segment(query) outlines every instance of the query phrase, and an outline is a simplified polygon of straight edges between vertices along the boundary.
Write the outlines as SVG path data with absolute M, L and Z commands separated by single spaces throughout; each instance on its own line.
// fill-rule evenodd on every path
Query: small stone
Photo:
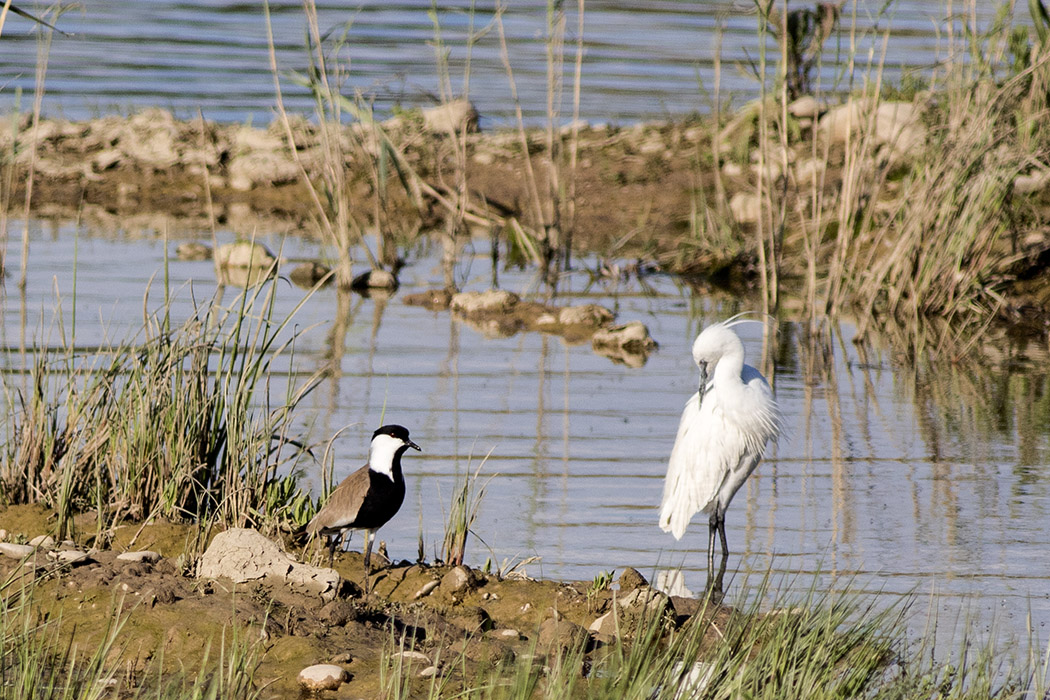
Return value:
M 500 313 L 508 311 L 520 301 L 519 296 L 504 290 L 490 290 L 483 292 L 460 292 L 452 297 L 450 304 L 451 310 L 468 315 L 480 313 Z
M 24 545 L 4 542 L 0 544 L 0 554 L 17 559 L 22 559 L 30 556 L 35 552 L 35 547 L 28 545 Z
M 196 242 L 186 242 L 178 245 L 175 250 L 177 259 L 185 261 L 202 261 L 211 259 L 213 251 L 209 246 Z
M 52 549 L 55 545 L 55 539 L 48 535 L 41 535 L 31 539 L 29 542 L 29 546 L 36 548 Z
M 541 624 L 538 637 L 538 645 L 540 649 L 555 646 L 567 649 L 575 648 L 585 643 L 588 637 L 588 632 L 582 627 L 564 618 L 560 620 L 550 617 Z
M 376 269 L 357 275 L 351 282 L 351 288 L 356 289 L 384 289 L 393 290 L 398 288 L 399 284 L 398 280 L 395 274 L 389 271 L 380 269 Z
M 289 277 L 293 283 L 301 287 L 310 288 L 317 284 L 329 274 L 330 268 L 317 262 L 305 262 L 298 265 L 289 273 Z
M 437 667 L 433 665 L 427 667 L 420 671 L 419 676 L 423 678 L 427 678 L 432 677 L 436 675 L 438 671 Z
M 396 656 L 399 656 L 403 662 L 420 662 L 427 665 L 431 664 L 429 657 L 424 653 L 412 650 L 403 650 Z
M 75 566 L 89 561 L 90 557 L 87 552 L 75 550 L 64 550 L 49 552 L 48 557 L 53 560 L 62 565 Z
M 116 556 L 116 560 L 126 562 L 155 563 L 161 559 L 161 555 L 157 552 L 146 550 L 141 551 L 127 552 L 122 552 Z
M 738 192 L 731 197 L 729 204 L 730 211 L 733 217 L 738 223 L 745 224 L 755 223 L 759 220 L 761 208 L 761 202 L 758 196 L 752 193 L 744 192 Z
M 558 319 L 562 325 L 588 325 L 598 327 L 611 322 L 614 317 L 614 313 L 600 305 L 591 304 L 574 307 L 566 307 L 559 310 Z
M 635 569 L 631 567 L 627 567 L 622 573 L 618 581 L 620 592 L 624 594 L 637 588 L 648 585 L 646 578 Z
M 266 247 L 259 243 L 244 240 L 220 246 L 214 251 L 214 258 L 217 265 L 221 267 L 238 268 L 248 268 L 265 270 L 275 265 L 277 259 Z
M 417 600 L 427 596 L 438 587 L 440 582 L 436 580 L 432 580 L 423 585 L 414 595 L 412 599 Z
M 339 666 L 332 664 L 317 664 L 303 669 L 298 676 L 298 682 L 306 689 L 313 692 L 328 690 L 335 690 L 347 680 L 347 672 Z
M 461 565 L 454 568 L 444 575 L 441 581 L 441 590 L 451 593 L 465 593 L 477 587 L 477 579 L 473 571 L 465 566 Z

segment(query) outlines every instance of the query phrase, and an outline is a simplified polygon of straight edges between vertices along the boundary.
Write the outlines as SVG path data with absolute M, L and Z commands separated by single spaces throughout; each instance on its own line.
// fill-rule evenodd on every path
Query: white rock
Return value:
M 34 553 L 35 547 L 28 545 L 1 542 L 0 545 L 0 554 L 13 558 L 20 559 L 30 556 Z
M 302 589 L 318 595 L 325 600 L 333 600 L 340 583 L 338 573 L 331 569 L 315 567 L 298 562 L 273 542 L 254 530 L 242 528 L 232 528 L 216 535 L 201 559 L 198 568 L 198 578 L 227 578 L 237 583 L 273 579 L 284 582 L 294 589 Z
M 214 258 L 217 265 L 221 267 L 252 268 L 269 269 L 276 261 L 274 255 L 262 244 L 249 241 L 238 241 L 233 243 L 221 245 L 214 251 Z
M 507 311 L 518 303 L 519 297 L 513 293 L 503 290 L 488 290 L 483 292 L 461 292 L 454 295 L 451 300 L 450 305 L 451 310 L 467 314 L 497 312 Z
M 600 326 L 612 321 L 614 317 L 613 312 L 598 304 L 588 304 L 586 305 L 560 308 L 557 320 L 564 325 L 574 325 L 578 324 Z
M 789 113 L 796 118 L 815 118 L 826 109 L 826 105 L 820 102 L 810 95 L 805 95 L 798 98 L 789 104 L 787 108 Z
M 298 674 L 298 683 L 308 690 L 313 691 L 335 690 L 347 680 L 347 672 L 339 666 L 331 664 L 317 664 L 305 668 Z
M 49 549 L 55 547 L 55 539 L 48 535 L 40 535 L 29 540 L 29 545 L 35 548 L 39 547 Z
M 432 677 L 436 675 L 438 671 L 437 667 L 433 665 L 427 667 L 420 671 L 419 676 L 423 678 L 427 678 Z
M 142 551 L 124 552 L 116 556 L 117 561 L 132 562 L 140 562 L 155 563 L 161 559 L 160 554 L 156 552 L 147 550 Z
M 432 580 L 423 585 L 414 595 L 412 599 L 420 599 L 428 595 L 439 586 L 440 581 Z
M 474 132 L 478 131 L 479 114 L 472 103 L 466 99 L 458 99 L 442 105 L 422 110 L 424 128 L 429 131 L 442 134 L 450 132 L 459 133 L 465 128 L 467 132 Z
M 396 654 L 405 662 L 420 662 L 427 665 L 430 665 L 430 659 L 426 654 L 413 650 L 404 650 Z
M 758 196 L 752 193 L 746 192 L 738 192 L 730 198 L 729 206 L 730 210 L 735 220 L 739 223 L 746 224 L 757 223 L 760 216 L 760 200 Z
M 62 550 L 58 551 L 48 552 L 48 557 L 60 564 L 74 566 L 89 561 L 90 557 L 87 552 L 75 550 Z

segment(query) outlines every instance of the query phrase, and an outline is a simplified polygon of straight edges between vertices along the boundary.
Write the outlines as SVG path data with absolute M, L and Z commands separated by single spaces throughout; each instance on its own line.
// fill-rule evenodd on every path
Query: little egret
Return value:
M 364 554 L 365 590 L 369 590 L 370 572 L 370 554 L 375 531 L 391 519 L 401 507 L 406 491 L 401 465 L 401 456 L 410 447 L 418 451 L 420 447 L 409 439 L 409 430 L 399 425 L 385 425 L 375 431 L 371 441 L 368 463 L 344 479 L 332 492 L 324 506 L 307 525 L 307 533 L 311 536 L 322 534 L 328 536 L 329 566 L 333 562 L 336 543 L 341 541 L 345 531 L 361 528 L 367 532 Z
M 747 321 L 736 316 L 709 326 L 696 337 L 691 353 L 699 369 L 699 390 L 686 402 L 668 465 L 660 514 L 660 527 L 680 540 L 696 512 L 707 513 L 709 520 L 708 563 L 708 588 L 720 594 L 728 553 L 723 517 L 732 498 L 761 460 L 768 442 L 775 441 L 779 433 L 781 417 L 767 381 L 757 369 L 744 363 L 744 346 L 732 327 Z M 716 532 L 721 542 L 722 558 L 718 577 L 714 578 L 714 553 Z

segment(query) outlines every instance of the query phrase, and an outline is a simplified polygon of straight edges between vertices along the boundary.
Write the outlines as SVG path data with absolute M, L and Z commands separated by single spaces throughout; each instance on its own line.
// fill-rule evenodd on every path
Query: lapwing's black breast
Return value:
M 405 484 L 403 478 L 394 480 L 384 474 L 370 470 L 368 474 L 370 481 L 369 489 L 362 503 L 355 520 L 350 526 L 354 528 L 367 529 L 374 529 L 380 527 L 390 520 L 399 510 L 403 502 L 405 494 Z

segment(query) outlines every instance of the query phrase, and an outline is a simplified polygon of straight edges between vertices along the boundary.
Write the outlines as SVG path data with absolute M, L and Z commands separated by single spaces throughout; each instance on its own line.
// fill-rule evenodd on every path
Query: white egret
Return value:
M 662 529 L 681 539 L 692 517 L 698 512 L 707 513 L 709 520 L 708 564 L 708 587 L 720 593 L 728 554 L 724 522 L 725 512 L 734 495 L 758 465 L 769 442 L 777 440 L 780 430 L 781 418 L 769 384 L 757 369 L 744 363 L 744 346 L 732 327 L 748 321 L 734 317 L 703 329 L 694 342 L 691 352 L 700 372 L 698 391 L 686 402 L 667 470 L 659 523 Z M 713 579 L 716 532 L 720 540 L 722 557 L 719 575 Z

